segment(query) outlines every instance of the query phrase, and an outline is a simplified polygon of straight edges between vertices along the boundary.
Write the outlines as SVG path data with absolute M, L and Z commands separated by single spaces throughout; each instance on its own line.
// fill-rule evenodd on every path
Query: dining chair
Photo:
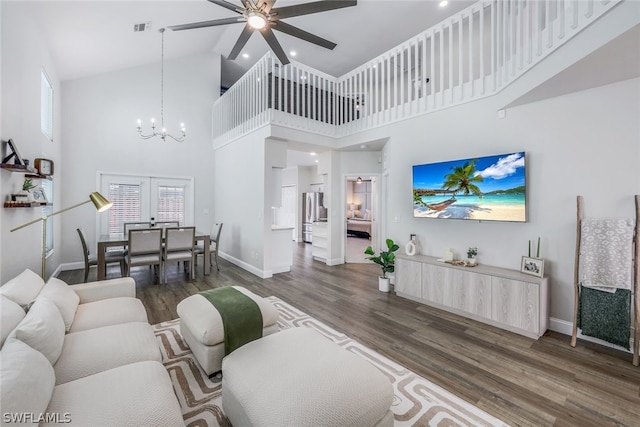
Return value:
M 90 253 L 83 232 L 81 228 L 77 228 L 77 230 L 82 246 L 84 258 L 84 284 L 88 281 L 89 268 L 94 265 L 97 266 L 98 264 L 97 256 Z M 107 264 L 119 262 L 121 275 L 124 276 L 125 266 L 125 258 L 124 251 L 120 250 L 112 250 L 105 253 L 105 276 L 106 274 Z
M 219 271 L 218 256 L 218 251 L 221 232 L 223 224 L 222 222 L 213 225 L 211 232 L 210 239 L 210 265 L 213 265 L 213 259 L 215 256 L 216 267 Z M 198 254 L 204 254 L 204 245 L 198 245 L 194 248 L 196 255 L 196 259 Z
M 194 259 L 195 255 L 194 250 L 195 227 L 191 226 L 189 227 L 170 227 L 165 229 L 165 242 L 163 256 L 164 270 L 164 283 L 167 283 L 166 277 L 167 271 L 167 263 L 172 262 L 177 262 L 184 261 L 186 270 L 188 261 L 189 275 L 190 280 L 194 277 Z
M 151 222 L 147 221 L 145 222 L 127 222 L 123 223 L 124 231 L 124 235 L 128 237 L 129 230 L 134 229 L 144 229 L 151 228 Z
M 142 266 L 157 266 L 158 270 L 162 268 L 162 229 L 151 228 L 145 229 L 139 229 L 130 229 L 128 233 L 128 250 L 125 257 L 126 269 L 126 275 L 130 277 L 131 267 Z M 161 278 L 160 272 L 157 277 Z
M 169 227 L 179 227 L 180 225 L 179 221 L 160 221 L 162 222 L 157 222 L 155 223 L 155 227 L 163 229 L 165 229 Z

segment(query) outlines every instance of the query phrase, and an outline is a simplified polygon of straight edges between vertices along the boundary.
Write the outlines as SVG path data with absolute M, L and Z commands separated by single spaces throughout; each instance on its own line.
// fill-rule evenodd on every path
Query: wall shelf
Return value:
M 54 203 L 34 202 L 21 202 L 11 201 L 7 201 L 5 202 L 4 203 L 4 208 L 29 208 L 45 206 L 52 206 L 53 204 Z
M 8 171 L 11 172 L 30 174 L 37 174 L 37 170 L 34 168 L 30 166 L 20 165 L 11 164 L 7 163 L 1 163 L 0 168 Z

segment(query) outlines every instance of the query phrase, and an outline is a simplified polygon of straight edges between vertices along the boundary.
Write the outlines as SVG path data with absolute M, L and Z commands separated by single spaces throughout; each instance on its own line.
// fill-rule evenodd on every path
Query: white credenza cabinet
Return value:
M 549 317 L 548 310 L 548 277 L 541 278 L 524 274 L 516 270 L 480 265 L 473 267 L 455 266 L 437 261 L 434 257 L 419 255 L 413 256 L 397 255 L 395 269 L 395 291 L 397 295 L 523 335 L 537 339 L 547 330 Z

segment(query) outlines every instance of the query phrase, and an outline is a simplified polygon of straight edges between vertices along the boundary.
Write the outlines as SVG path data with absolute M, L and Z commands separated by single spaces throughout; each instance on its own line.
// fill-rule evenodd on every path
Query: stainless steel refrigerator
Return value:
M 320 221 L 326 221 L 326 210 L 323 205 L 323 192 L 309 192 L 307 193 L 303 193 L 302 220 L 302 237 L 304 242 L 311 242 L 312 238 L 312 230 L 313 222 Z

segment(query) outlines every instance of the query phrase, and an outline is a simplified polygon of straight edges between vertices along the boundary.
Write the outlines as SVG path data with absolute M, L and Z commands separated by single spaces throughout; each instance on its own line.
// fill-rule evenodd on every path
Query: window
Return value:
M 46 227 L 46 240 L 45 238 L 46 255 L 47 257 L 53 253 L 54 247 L 54 230 L 53 217 L 49 217 L 46 221 L 47 221 Z M 53 180 L 43 179 L 41 181 L 41 186 L 45 194 L 46 198 L 48 202 L 52 203 L 53 199 Z M 50 215 L 53 211 L 53 205 L 48 205 L 42 206 L 42 215 L 45 216 Z
M 50 141 L 53 141 L 53 98 L 54 98 L 52 86 L 44 70 L 41 70 L 41 130 L 43 134 L 47 136 Z

